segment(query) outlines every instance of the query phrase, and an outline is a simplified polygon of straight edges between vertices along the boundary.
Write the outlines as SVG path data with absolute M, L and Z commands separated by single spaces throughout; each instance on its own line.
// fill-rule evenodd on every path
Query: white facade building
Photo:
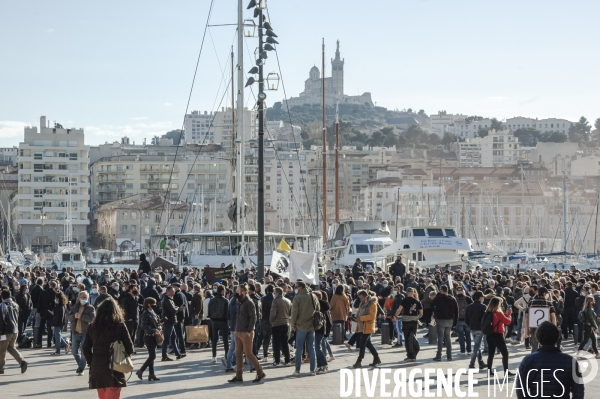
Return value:
M 517 164 L 521 157 L 521 150 L 519 146 L 518 138 L 514 137 L 508 130 L 497 131 L 491 130 L 488 135 L 482 138 L 468 139 L 464 142 L 481 146 L 481 164 L 472 166 L 492 167 Z
M 535 129 L 543 133 L 546 132 L 559 132 L 567 134 L 570 128 L 574 123 L 564 119 L 554 118 L 541 119 L 521 117 L 514 117 L 506 120 L 505 124 L 509 131 L 513 132 L 519 129 L 526 128 L 530 128 Z
M 24 133 L 24 141 L 19 144 L 19 174 L 18 191 L 13 201 L 13 232 L 17 232 L 23 247 L 31 246 L 34 251 L 47 250 L 56 249 L 58 242 L 65 237 L 65 220 L 70 217 L 72 228 L 72 238 L 86 243 L 89 220 L 89 147 L 84 144 L 84 129 L 65 129 L 57 123 L 54 128 L 47 127 L 46 116 L 41 116 L 40 121 L 40 131 L 35 127 L 26 127 Z
M 234 139 L 232 136 L 233 129 L 232 124 L 233 116 L 231 108 L 222 108 L 221 111 L 211 112 L 204 111 L 204 113 L 197 111 L 185 115 L 184 125 L 185 137 L 186 143 L 203 145 L 212 144 L 219 144 L 230 151 Z M 256 111 L 244 108 L 243 117 L 244 130 L 247 140 L 257 137 Z

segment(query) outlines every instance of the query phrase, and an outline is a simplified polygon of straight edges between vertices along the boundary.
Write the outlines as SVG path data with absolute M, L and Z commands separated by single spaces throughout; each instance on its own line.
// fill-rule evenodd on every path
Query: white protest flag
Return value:
M 289 263 L 289 258 L 280 252 L 274 250 L 272 257 L 270 267 L 271 272 L 276 273 L 280 275 L 288 272 L 290 261 Z
M 302 279 L 305 283 L 315 285 L 317 284 L 317 257 L 316 253 L 307 253 L 291 250 L 289 258 L 290 258 L 289 276 L 291 283 L 298 279 Z

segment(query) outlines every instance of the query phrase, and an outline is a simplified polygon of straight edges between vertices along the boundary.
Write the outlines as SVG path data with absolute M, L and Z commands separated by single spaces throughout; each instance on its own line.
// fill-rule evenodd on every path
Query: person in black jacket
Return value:
M 352 267 L 352 276 L 356 282 L 357 280 L 358 282 L 358 278 L 365 275 L 365 272 L 361 262 L 361 258 L 357 258 L 353 266 Z
M 65 353 L 69 353 L 70 347 L 67 343 L 62 337 L 62 329 L 66 323 L 67 308 L 68 298 L 60 291 L 55 294 L 55 305 L 54 309 L 51 313 L 53 316 L 51 326 L 53 333 L 55 345 L 55 350 L 54 355 L 60 355 L 60 351 L 61 347 L 65 347 Z
M 177 316 L 177 312 L 183 310 L 181 305 L 178 309 L 173 300 L 175 293 L 174 287 L 168 286 L 162 302 L 162 317 L 164 337 L 164 342 L 162 346 L 162 361 L 171 361 L 174 359 L 167 357 L 167 350 L 170 342 L 171 346 L 178 359 L 185 357 L 185 354 L 181 354 L 179 350 L 177 337 L 175 331 L 175 327 Z
M 184 323 L 185 319 L 189 317 L 188 301 L 185 295 L 181 291 L 181 284 L 178 282 L 176 282 L 171 285 L 175 288 L 175 294 L 173 298 L 175 305 L 180 309 L 177 313 L 177 317 L 175 327 L 175 332 L 177 337 L 179 348 L 181 354 L 186 354 L 185 341 Z
M 441 361 L 441 354 L 444 341 L 445 341 L 447 360 L 452 360 L 452 351 L 451 332 L 452 328 L 456 326 L 459 311 L 457 302 L 455 298 L 448 294 L 448 286 L 442 284 L 440 291 L 431 302 L 431 306 L 433 309 L 436 323 L 438 348 L 434 361 Z
M 267 362 L 269 344 L 271 340 L 272 333 L 271 329 L 270 316 L 271 308 L 274 298 L 274 294 L 273 296 L 274 289 L 273 285 L 267 285 L 265 289 L 266 295 L 261 298 L 262 317 L 261 324 L 263 356 L 263 361 Z
M 468 368 L 475 368 L 475 360 L 478 359 L 479 370 L 483 370 L 487 367 L 483 360 L 480 348 L 482 343 L 483 335 L 481 326 L 481 322 L 486 309 L 486 307 L 483 303 L 484 296 L 481 291 L 478 291 L 473 294 L 473 301 L 475 301 L 466 307 L 464 322 L 469 328 L 473 337 L 473 350 Z
M 40 318 L 40 332 L 37 338 L 35 345 L 36 348 L 42 348 L 42 334 L 44 327 L 46 327 L 47 337 L 47 347 L 51 348 L 52 339 L 51 326 L 53 317 L 52 313 L 55 305 L 55 297 L 57 286 L 57 284 L 54 280 L 49 282 L 48 286 L 40 296 L 37 306 L 37 312 L 36 316 Z
M 143 311 L 140 320 L 139 328 L 143 330 L 144 335 L 143 340 L 148 350 L 148 357 L 140 369 L 135 373 L 141 381 L 144 374 L 143 373 L 148 367 L 149 371 L 148 381 L 158 381 L 154 371 L 154 361 L 156 357 L 156 349 L 157 345 L 156 340 L 156 334 L 160 326 L 159 318 L 155 311 L 157 301 L 153 298 L 145 298 L 143 305 Z M 167 345 L 166 341 L 163 345 Z
M 329 318 L 330 320 L 330 306 L 324 291 L 314 291 L 313 294 L 319 301 L 320 311 L 325 317 L 325 322 L 321 329 L 315 331 L 315 343 L 317 366 L 316 373 L 320 374 L 329 373 L 327 358 L 327 346 L 326 341 L 331 329 L 331 326 Z
M 125 323 L 132 340 L 135 341 L 135 335 L 137 330 L 139 317 L 139 310 L 138 297 L 139 293 L 136 285 L 130 284 L 127 292 L 123 295 L 122 295 L 120 304 L 124 311 Z
M 217 291 L 209 302 L 208 307 L 208 317 L 211 321 L 212 325 L 212 335 L 211 339 L 212 345 L 212 364 L 216 364 L 217 344 L 219 340 L 219 334 L 222 337 L 224 345 L 224 351 L 226 356 L 229 348 L 229 331 L 227 314 L 229 303 L 224 297 L 225 291 L 225 285 L 218 285 Z
M 393 278 L 394 283 L 395 282 L 397 277 L 403 278 L 406 272 L 406 267 L 402 262 L 402 256 L 400 255 L 399 254 L 396 260 L 389 269 L 389 271 Z
M 151 266 L 147 259 L 146 260 L 146 255 L 143 253 L 139 255 L 140 262 L 138 271 L 140 275 L 143 273 L 150 274 L 151 272 Z
M 535 397 L 543 385 L 543 397 L 555 397 L 579 399 L 584 399 L 584 386 L 581 381 L 582 375 L 579 369 L 579 363 L 571 356 L 562 352 L 557 345 L 561 332 L 552 322 L 544 321 L 536 330 L 537 340 L 541 346 L 538 350 L 524 357 L 519 366 L 519 376 L 528 376 L 515 379 L 517 395 L 519 399 Z M 547 373 L 538 372 L 541 370 Z
M 574 325 L 577 321 L 577 313 L 575 303 L 576 298 L 579 296 L 578 292 L 573 288 L 573 284 L 571 281 L 567 281 L 565 289 L 565 294 L 562 326 L 563 339 L 566 341 L 568 340 L 569 333 L 573 334 Z
M 32 287 L 30 291 L 32 306 L 32 308 L 28 322 L 28 325 L 30 325 L 34 322 L 34 318 L 37 312 L 37 306 L 39 302 L 40 297 L 44 290 L 42 286 L 44 281 L 41 277 L 36 279 L 36 284 Z
M 27 320 L 29 316 L 32 307 L 30 294 L 29 296 L 27 285 L 21 285 L 18 292 L 15 296 L 16 303 L 19 307 L 18 328 L 18 335 L 17 340 L 20 340 L 26 328 Z

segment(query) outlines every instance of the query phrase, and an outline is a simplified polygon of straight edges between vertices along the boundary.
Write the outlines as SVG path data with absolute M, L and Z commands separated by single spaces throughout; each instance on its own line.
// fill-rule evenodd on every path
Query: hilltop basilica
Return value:
M 371 97 L 371 93 L 367 92 L 357 96 L 344 95 L 344 60 L 340 56 L 340 43 L 338 39 L 336 49 L 335 58 L 331 60 L 332 77 L 325 77 L 325 101 L 326 105 L 331 106 L 337 103 L 360 104 L 366 104 L 373 106 Z M 305 82 L 305 90 L 297 97 L 290 97 L 287 101 L 289 107 L 297 106 L 318 104 L 322 104 L 322 97 L 321 86 L 322 82 L 321 73 L 318 67 L 314 66 L 310 69 L 309 77 Z

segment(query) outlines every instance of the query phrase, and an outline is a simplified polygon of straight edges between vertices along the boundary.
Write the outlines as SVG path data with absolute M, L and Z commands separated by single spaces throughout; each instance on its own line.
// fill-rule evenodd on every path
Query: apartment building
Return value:
M 46 117 L 42 115 L 39 127 L 24 127 L 24 141 L 19 144 L 18 173 L 18 190 L 12 201 L 12 228 L 23 246 L 30 246 L 35 252 L 56 250 L 58 242 L 69 234 L 65 229 L 65 223 L 68 218 L 72 226 L 72 237 L 85 243 L 87 237 L 86 230 L 89 223 L 89 146 L 84 144 L 84 129 L 65 129 L 59 124 L 48 128 Z
M 212 144 L 218 144 L 230 151 L 236 139 L 231 135 L 235 130 L 233 125 L 237 123 L 237 116 L 233 115 L 231 108 L 222 107 L 220 111 L 212 112 L 206 112 L 195 111 L 185 115 L 184 122 L 184 126 L 185 142 L 189 144 L 197 144 L 201 145 Z M 244 108 L 243 117 L 244 133 L 247 140 L 257 137 L 256 111 Z
M 539 131 L 543 133 L 546 132 L 559 132 L 567 134 L 570 127 L 575 123 L 564 119 L 556 118 L 549 118 L 543 119 L 520 117 L 506 119 L 505 125 L 511 133 L 517 130 L 525 128 L 531 128 Z

